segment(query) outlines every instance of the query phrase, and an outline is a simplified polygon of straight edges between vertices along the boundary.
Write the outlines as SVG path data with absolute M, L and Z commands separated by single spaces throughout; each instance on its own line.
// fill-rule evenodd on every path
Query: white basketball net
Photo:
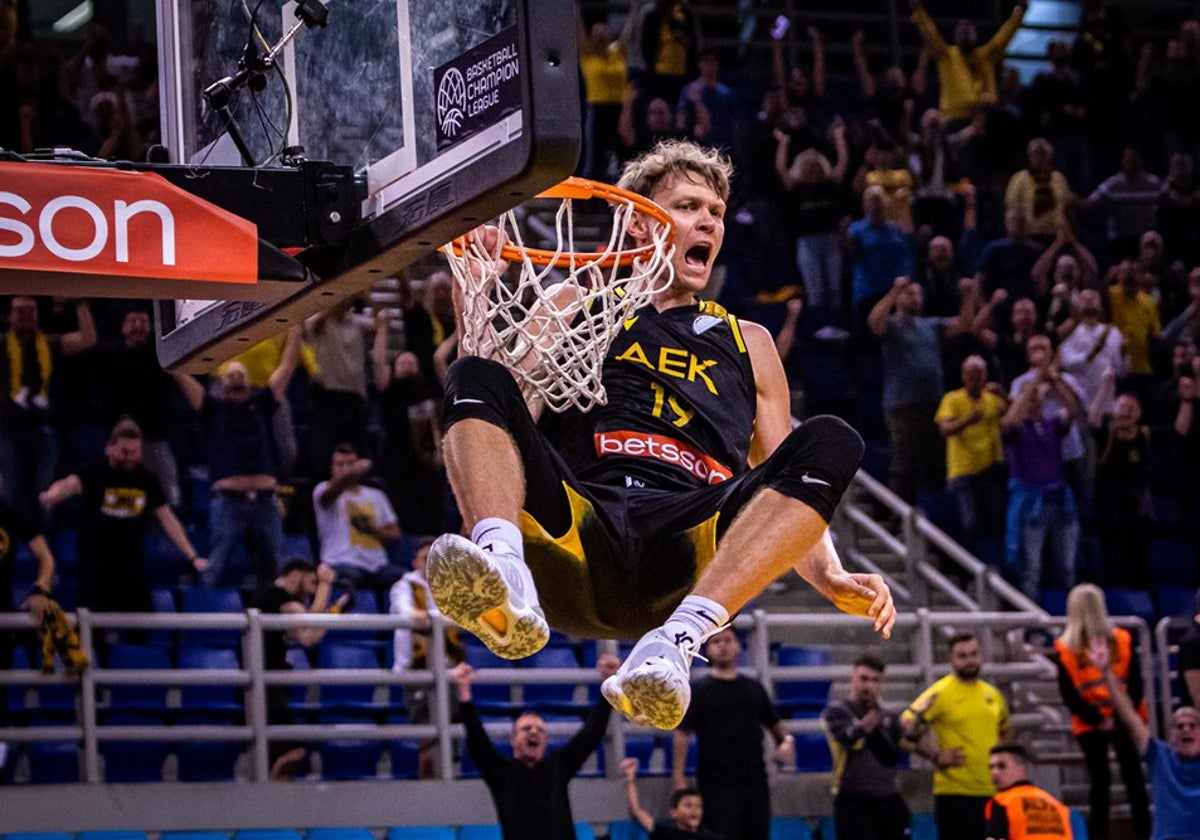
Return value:
M 607 244 L 587 252 L 590 243 L 576 245 L 571 198 L 562 198 L 555 217 L 554 257 L 547 266 L 529 260 L 525 235 L 513 209 L 500 216 L 496 226 L 522 257 L 511 266 L 470 236 L 461 239 L 461 256 L 448 245 L 442 247 L 463 297 L 461 352 L 497 360 L 512 372 L 527 399 L 535 394 L 555 413 L 574 406 L 585 412 L 608 399 L 600 375 L 609 346 L 626 318 L 671 284 L 673 279 L 671 229 L 646 217 L 652 229 L 652 242 L 645 255 L 622 267 L 614 257 L 635 248 L 627 236 L 628 226 L 637 210 L 632 200 L 613 201 L 613 225 Z

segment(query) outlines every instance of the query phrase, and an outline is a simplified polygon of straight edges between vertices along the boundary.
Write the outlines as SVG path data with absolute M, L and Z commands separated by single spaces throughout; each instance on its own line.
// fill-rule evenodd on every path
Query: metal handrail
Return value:
M 455 687 L 440 644 L 430 644 L 434 667 L 425 672 L 397 673 L 384 669 L 266 671 L 261 656 L 263 632 L 316 625 L 341 629 L 412 627 L 410 621 L 396 616 L 346 616 L 262 615 L 255 610 L 229 615 L 179 614 L 140 615 L 94 614 L 81 609 L 75 618 L 87 647 L 93 629 L 127 627 L 188 630 L 239 627 L 243 633 L 243 664 L 238 670 L 116 670 L 96 667 L 80 678 L 25 672 L 0 673 L 0 684 L 37 686 L 79 682 L 81 718 L 76 725 L 0 729 L 0 741 L 79 740 L 84 744 L 84 782 L 100 782 L 99 745 L 111 741 L 235 740 L 250 743 L 254 779 L 268 778 L 268 744 L 279 739 L 320 741 L 343 738 L 378 740 L 435 738 L 445 747 L 440 751 L 443 779 L 452 777 L 452 741 L 463 738 L 463 727 L 449 723 L 450 694 Z M 431 687 L 432 720 L 425 724 L 341 724 L 267 725 L 265 687 L 306 684 L 426 685 Z M 105 686 L 139 684 L 162 686 L 229 684 L 244 690 L 245 725 L 176 725 L 136 726 L 99 724 L 100 696 Z M 812 666 L 775 666 L 770 660 L 770 640 L 785 628 L 808 627 L 872 637 L 870 622 L 860 617 L 826 613 L 770 613 L 760 610 L 739 617 L 735 625 L 752 631 L 748 672 L 761 678 L 773 694 L 776 683 L 786 680 L 845 680 L 852 669 L 846 665 Z M 913 663 L 893 665 L 888 671 L 899 680 L 929 682 L 946 672 L 946 666 L 934 661 L 935 640 L 946 626 L 998 629 L 1052 629 L 1063 620 L 1034 613 L 964 611 L 937 613 L 922 609 L 898 616 L 896 638 L 910 641 Z M 593 668 L 478 669 L 473 680 L 479 684 L 594 683 L 599 677 Z M 1042 661 L 989 662 L 984 678 L 1002 683 L 1051 677 Z M 1052 720 L 1044 710 L 1013 716 L 1016 724 L 1037 729 Z M 1139 650 L 1149 650 L 1149 630 L 1139 618 L 1119 619 L 1117 623 L 1137 627 Z M 612 749 L 623 755 L 623 736 L 636 730 L 622 720 L 613 723 Z M 818 732 L 819 720 L 789 720 L 788 727 L 793 732 Z M 0 615 L 0 628 L 28 626 L 28 617 L 21 614 Z M 552 722 L 547 726 L 553 736 L 576 731 L 577 723 Z M 438 618 L 432 627 L 435 642 L 444 641 L 445 622 Z M 507 730 L 508 723 L 487 724 L 496 735 Z

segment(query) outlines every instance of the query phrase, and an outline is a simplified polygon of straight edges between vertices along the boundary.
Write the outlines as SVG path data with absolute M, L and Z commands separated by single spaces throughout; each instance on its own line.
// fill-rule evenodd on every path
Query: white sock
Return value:
M 663 626 L 662 630 L 669 637 L 675 639 L 677 643 L 690 641 L 693 646 L 698 646 L 704 638 L 729 622 L 729 613 L 724 607 L 712 600 L 696 595 L 688 595 L 682 601 Z
M 523 540 L 519 529 L 513 522 L 500 518 L 486 518 L 481 520 L 474 526 L 471 536 L 472 541 L 486 550 L 495 553 L 505 553 L 514 555 L 523 562 Z
M 506 576 L 515 574 L 517 579 L 509 578 L 510 585 L 519 584 L 520 594 L 528 607 L 540 607 L 537 589 L 530 570 L 524 560 L 522 535 L 516 525 L 502 518 L 488 518 L 479 521 L 472 530 L 472 541 L 494 556 L 506 556 L 512 559 L 503 565 Z

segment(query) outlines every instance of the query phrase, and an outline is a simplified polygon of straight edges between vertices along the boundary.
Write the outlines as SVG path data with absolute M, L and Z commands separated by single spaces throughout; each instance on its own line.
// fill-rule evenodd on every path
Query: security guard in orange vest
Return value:
M 1016 744 L 999 744 L 990 749 L 989 768 L 992 780 L 999 792 L 987 803 L 985 837 L 989 840 L 1073 840 L 1069 809 L 1057 799 L 1033 784 L 1028 778 L 1029 757 L 1024 748 Z
M 1093 640 L 1105 641 L 1113 674 L 1122 684 L 1144 722 L 1147 718 L 1141 669 L 1129 631 L 1112 626 L 1105 604 L 1103 591 L 1093 584 L 1083 583 L 1073 588 L 1068 596 L 1066 626 L 1055 643 L 1058 665 L 1060 690 L 1065 704 L 1072 714 L 1072 731 L 1083 753 L 1090 780 L 1088 829 L 1091 840 L 1107 840 L 1109 827 L 1111 776 L 1109 752 L 1111 747 L 1115 753 L 1128 800 L 1134 837 L 1150 837 L 1151 825 L 1148 794 L 1139 755 L 1127 729 L 1114 714 L 1114 706 L 1103 675 L 1086 651 Z

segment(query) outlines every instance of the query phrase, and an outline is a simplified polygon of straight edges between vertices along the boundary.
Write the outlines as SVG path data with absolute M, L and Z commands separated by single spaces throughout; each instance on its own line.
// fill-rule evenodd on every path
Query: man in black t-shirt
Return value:
M 156 521 L 195 571 L 202 572 L 208 568 L 207 560 L 200 556 L 189 540 L 183 526 L 167 503 L 159 481 L 141 464 L 142 431 L 135 421 L 125 417 L 114 426 L 107 444 L 105 459 L 55 482 L 39 496 L 40 503 L 48 509 L 75 495 L 82 495 L 82 521 L 78 540 L 79 604 L 96 611 L 133 612 L 153 612 L 153 607 L 142 542 L 152 521 Z
M 612 709 L 606 702 L 599 701 L 579 731 L 562 748 L 550 750 L 544 720 L 538 714 L 527 712 L 513 721 L 511 737 L 512 758 L 502 755 L 491 741 L 472 703 L 472 669 L 465 661 L 453 669 L 461 715 L 467 734 L 467 748 L 490 791 L 504 840 L 573 840 L 575 833 L 568 792 L 569 783 L 604 737 Z M 597 668 L 602 680 L 614 674 L 619 664 L 615 656 L 606 653 L 598 659 Z
M 99 375 L 104 423 L 110 427 L 125 415 L 131 417 L 142 429 L 143 464 L 159 481 L 170 504 L 175 508 L 181 504 L 177 463 L 168 442 L 175 385 L 171 376 L 163 370 L 157 359 L 149 310 L 142 304 L 134 304 L 127 309 L 122 322 L 120 340 L 102 345 L 99 356 Z
M 298 327 L 289 330 L 278 365 L 269 377 L 267 389 L 253 387 L 245 364 L 237 361 L 228 362 L 221 371 L 219 387 L 212 394 L 194 377 L 187 374 L 173 374 L 186 402 L 199 413 L 205 439 L 209 473 L 213 492 L 210 507 L 211 556 L 212 568 L 208 576 L 219 586 L 239 586 L 252 591 L 274 579 L 284 540 L 281 511 L 275 495 L 280 481 L 286 478 L 282 454 L 276 434 L 277 416 L 287 402 L 287 389 L 299 361 L 301 341 Z
M 737 673 L 741 644 L 735 632 L 727 628 L 708 638 L 704 648 L 710 663 L 706 675 L 692 686 L 692 703 L 674 737 L 673 788 L 685 788 L 685 762 L 692 734 L 698 740 L 697 785 L 704 802 L 703 826 L 723 836 L 743 840 L 766 840 L 770 832 L 771 810 L 767 771 L 763 758 L 762 735 L 765 728 L 776 742 L 773 759 L 782 766 L 795 766 L 794 741 L 760 683 Z
M 250 605 L 268 615 L 318 614 L 328 611 L 332 585 L 336 577 L 333 568 L 325 564 L 317 565 L 306 559 L 296 559 L 286 563 L 270 587 L 257 595 Z M 285 631 L 268 631 L 263 634 L 264 667 L 269 670 L 290 670 L 291 666 L 286 657 L 289 641 L 306 648 L 315 645 L 326 633 L 325 627 L 303 627 Z M 269 750 L 272 779 L 290 778 L 297 774 L 308 753 L 302 744 L 295 742 L 272 741 Z M 268 721 L 270 725 L 288 725 L 296 722 L 290 707 L 291 685 L 267 685 Z M 335 606 L 340 608 L 349 597 L 344 595 Z

